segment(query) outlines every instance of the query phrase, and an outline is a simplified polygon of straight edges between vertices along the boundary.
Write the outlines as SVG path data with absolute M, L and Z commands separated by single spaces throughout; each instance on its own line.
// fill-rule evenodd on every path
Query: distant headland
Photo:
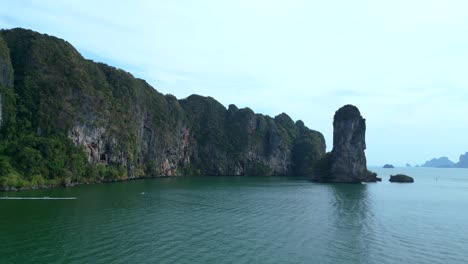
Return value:
M 452 161 L 447 157 L 434 158 L 430 160 L 425 162 L 421 167 L 425 167 L 444 168 L 468 168 L 468 152 L 466 152 L 466 153 L 459 156 L 459 161 L 455 163 L 455 162 Z
M 249 108 L 238 109 L 234 104 L 227 108 L 213 98 L 195 95 L 182 99 L 160 93 L 143 80 L 135 78 L 128 72 L 86 59 L 69 43 L 61 39 L 29 30 L 19 28 L 0 31 L 0 189 L 11 190 L 118 181 L 149 177 L 162 177 L 204 175 L 208 176 L 259 175 L 309 176 L 313 174 L 316 164 L 325 154 L 325 139 L 321 133 L 310 129 L 300 120 L 295 122 L 285 113 L 272 117 L 255 113 Z
M 195 95 L 182 99 L 160 93 L 143 80 L 135 78 L 128 72 L 83 58 L 73 46 L 61 39 L 29 30 L 19 28 L 0 31 L 0 190 L 14 190 L 129 180 L 148 177 L 192 176 L 196 175 L 217 176 L 243 175 L 248 176 L 306 176 L 321 182 L 371 182 L 381 180 L 373 173 L 368 171 L 364 151 L 366 147 L 365 138 L 366 124 L 357 107 L 348 104 L 336 111 L 334 118 L 333 151 L 326 154 L 325 139 L 321 133 L 310 129 L 300 120 L 295 122 L 285 113 L 272 117 L 255 113 L 249 108 L 238 109 L 234 104 L 226 108 L 213 98 Z

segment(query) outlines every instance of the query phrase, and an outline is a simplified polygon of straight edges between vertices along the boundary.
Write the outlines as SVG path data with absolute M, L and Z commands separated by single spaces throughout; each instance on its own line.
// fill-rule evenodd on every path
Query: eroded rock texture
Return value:
M 358 108 L 352 105 L 345 105 L 335 113 L 333 125 L 334 126 L 333 149 L 331 153 L 328 157 L 326 173 L 321 173 L 314 178 L 318 181 L 327 182 L 354 183 L 363 182 L 372 182 L 378 180 L 376 174 L 372 173 L 367 170 L 365 151 L 366 147 L 365 137 L 366 127 L 365 119 L 362 117 Z

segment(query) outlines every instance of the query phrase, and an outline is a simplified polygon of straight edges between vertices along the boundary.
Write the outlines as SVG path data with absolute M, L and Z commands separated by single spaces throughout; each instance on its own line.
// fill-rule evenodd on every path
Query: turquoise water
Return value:
M 156 179 L 68 188 L 10 193 L 0 193 L 0 196 L 33 197 L 76 197 L 76 200 L 0 200 L 0 263 L 383 263 L 468 263 L 468 169 L 397 168 L 393 169 L 375 169 L 384 179 L 382 183 L 356 185 L 311 183 L 304 179 L 265 177 L 193 177 Z M 388 175 L 399 172 L 407 173 L 415 178 L 415 184 L 388 183 Z

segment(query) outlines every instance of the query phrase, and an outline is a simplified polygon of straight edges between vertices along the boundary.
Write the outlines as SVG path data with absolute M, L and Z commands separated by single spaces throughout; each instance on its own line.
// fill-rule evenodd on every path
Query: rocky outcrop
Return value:
M 106 165 L 108 158 L 105 151 L 105 144 L 104 146 L 105 139 L 104 137 L 105 129 L 101 128 L 97 128 L 79 125 L 72 128 L 69 134 L 69 138 L 78 146 L 83 146 L 87 154 L 87 158 L 88 162 L 92 163 L 96 163 L 100 162 Z
M 386 164 L 382 167 L 385 168 L 394 168 L 394 166 L 390 164 Z
M 402 174 L 398 174 L 396 175 L 391 175 L 389 181 L 392 182 L 406 183 L 410 183 L 414 182 L 414 179 L 411 177 L 407 175 Z
M 333 149 L 327 163 L 329 168 L 326 172 L 315 176 L 315 180 L 325 182 L 355 183 L 364 182 L 373 182 L 378 181 L 376 174 L 368 171 L 367 168 L 365 153 L 366 146 L 365 139 L 366 126 L 365 119 L 362 117 L 358 108 L 352 105 L 345 105 L 335 113 L 333 125 L 334 129 L 333 140 Z

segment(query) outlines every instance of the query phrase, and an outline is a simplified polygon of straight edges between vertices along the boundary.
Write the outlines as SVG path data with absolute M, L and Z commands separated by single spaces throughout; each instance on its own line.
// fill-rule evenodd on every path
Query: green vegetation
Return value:
M 3 145 L 0 150 L 0 181 L 4 186 L 19 187 L 26 187 L 42 185 L 56 185 L 58 179 L 69 182 L 74 181 L 81 181 L 84 176 L 85 168 L 87 164 L 84 152 L 71 144 L 70 140 L 61 138 L 52 138 L 39 137 L 32 135 L 27 135 L 15 139 Z
M 294 123 L 288 115 L 282 114 L 274 118 L 257 114 L 248 108 L 238 109 L 234 106 L 227 109 L 213 98 L 194 95 L 178 101 L 174 96 L 161 94 L 143 80 L 135 78 L 128 72 L 103 64 L 84 59 L 69 43 L 57 38 L 23 29 L 0 30 L 0 79 L 1 113 L 0 136 L 0 188 L 27 188 L 40 186 L 123 180 L 130 178 L 177 175 L 310 175 L 315 162 L 325 153 L 325 143 L 322 135 L 305 127 L 302 122 Z
M 313 175 L 317 173 L 317 171 L 322 171 L 323 166 L 322 163 L 328 160 L 328 156 L 324 155 L 325 146 L 323 136 L 318 132 L 309 130 L 302 121 L 295 122 L 300 135 L 293 145 L 292 157 L 294 164 L 294 175 L 305 176 Z
M 320 181 L 322 179 L 328 179 L 331 174 L 331 162 L 332 152 L 328 152 L 319 159 L 314 162 L 312 174 L 316 180 Z
M 122 92 L 122 88 L 109 85 L 103 72 L 99 70 L 98 65 L 86 60 L 68 43 L 53 37 L 38 34 L 28 30 L 17 29 L 0 32 L 0 66 L 14 68 L 14 79 L 12 70 L 8 81 L 4 75 L 0 84 L 0 93 L 2 97 L 2 110 L 3 120 L 1 128 L 1 143 L 0 154 L 2 158 L 2 170 L 0 176 L 0 185 L 8 187 L 29 187 L 41 185 L 53 185 L 87 181 L 94 182 L 106 180 L 118 180 L 126 177 L 126 170 L 121 169 L 121 164 L 113 164 L 113 166 L 103 166 L 99 164 L 89 164 L 83 146 L 76 146 L 68 136 L 70 130 L 76 123 L 87 122 L 91 125 L 96 125 L 107 120 L 115 121 L 107 125 L 108 129 L 115 132 L 130 131 L 130 118 L 122 114 L 128 106 L 124 104 L 123 95 L 116 94 L 114 98 L 113 87 Z M 125 132 L 121 134 L 115 133 L 115 138 L 123 137 L 118 146 L 131 153 L 137 143 L 133 134 Z M 101 117 L 93 116 L 93 112 L 101 112 Z M 128 79 L 135 79 L 128 74 Z M 121 71 L 117 74 L 125 75 Z

